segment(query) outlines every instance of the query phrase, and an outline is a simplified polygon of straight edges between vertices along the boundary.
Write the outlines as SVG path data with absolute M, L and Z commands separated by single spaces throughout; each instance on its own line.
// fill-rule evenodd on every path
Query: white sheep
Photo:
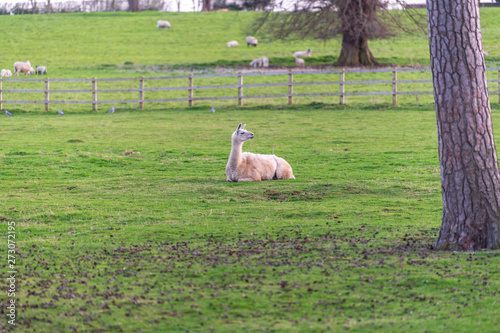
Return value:
M 245 125 L 240 124 L 232 135 L 232 146 L 231 151 L 225 171 L 227 177 L 227 181 L 231 182 L 252 181 L 272 180 L 291 179 L 295 179 L 291 166 L 285 160 L 274 155 L 263 155 L 246 152 L 242 154 L 242 144 L 246 141 L 254 138 L 254 133 L 244 130 Z
M 260 59 L 262 59 L 262 66 L 267 68 L 268 66 L 269 68 L 269 61 L 267 57 L 264 56 Z
M 34 74 L 35 71 L 31 65 L 29 60 L 25 61 L 27 62 L 15 62 L 14 65 L 14 74 L 18 74 L 16 75 L 19 76 L 19 73 L 25 73 L 25 75 L 27 75 L 31 74 L 32 69 Z
M 227 46 L 228 48 L 232 47 L 236 47 L 240 45 L 239 44 L 237 41 L 234 40 L 232 41 L 227 42 Z
M 11 70 L 6 69 L 2 69 L 1 72 L 1 77 L 11 77 L 12 75 L 12 74 Z
M 305 62 L 304 60 L 299 58 L 295 58 L 296 66 L 299 67 L 303 67 L 305 66 Z
M 258 42 L 256 38 L 251 36 L 250 36 L 246 37 L 246 39 L 247 47 L 251 45 L 253 45 L 255 47 L 257 46 Z
M 250 63 L 250 66 L 254 68 L 259 67 L 263 66 L 262 65 L 262 60 L 259 58 L 255 59 Z
M 307 49 L 307 51 L 299 51 L 294 53 L 293 56 L 295 58 L 311 57 L 312 50 L 311 49 Z
M 47 74 L 47 68 L 44 66 L 36 66 L 36 74 Z
M 162 20 L 158 20 L 157 25 L 157 29 L 162 28 L 166 28 L 170 29 L 171 27 L 171 26 L 170 22 Z

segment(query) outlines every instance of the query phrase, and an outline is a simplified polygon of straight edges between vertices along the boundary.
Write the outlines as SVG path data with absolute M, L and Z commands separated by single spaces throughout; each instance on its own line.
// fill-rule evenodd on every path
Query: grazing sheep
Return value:
M 234 40 L 232 41 L 227 42 L 227 46 L 228 48 L 232 47 L 236 47 L 240 45 L 239 44 L 237 41 Z
M 485 56 L 489 56 L 490 55 L 490 51 L 484 52 L 486 51 L 483 51 L 483 55 Z
M 265 68 L 269 67 L 269 61 L 267 57 L 264 56 L 260 59 L 262 59 L 262 63 L 263 67 L 267 67 Z
M 262 60 L 259 58 L 255 59 L 250 63 L 250 66 L 254 68 L 261 67 L 262 65 Z
M 242 144 L 246 141 L 254 138 L 254 133 L 244 130 L 245 125 L 239 124 L 232 136 L 232 147 L 228 162 L 225 170 L 228 182 L 254 181 L 290 179 L 295 179 L 291 166 L 285 160 L 274 155 L 263 155 L 246 152 L 242 154 Z
M 307 51 L 299 51 L 294 53 L 293 56 L 294 58 L 311 57 L 312 50 L 311 49 L 307 49 Z
M 2 69 L 1 72 L 1 77 L 11 77 L 12 75 L 12 74 L 11 70 L 6 69 Z
M 255 47 L 257 46 L 258 42 L 256 38 L 251 36 L 250 36 L 246 37 L 246 39 L 247 47 L 251 45 L 253 45 Z
M 47 68 L 44 66 L 36 66 L 36 74 L 47 74 Z
M 34 75 L 36 74 L 36 70 L 32 67 L 31 66 L 29 71 L 24 74 L 26 75 Z
M 304 67 L 305 65 L 305 64 L 304 60 L 299 58 L 295 58 L 296 66 L 299 67 Z
M 34 72 L 33 66 L 32 68 L 29 60 L 25 61 L 27 62 L 18 62 L 14 63 L 14 74 L 18 74 L 16 75 L 19 76 L 19 73 L 25 73 L 25 75 L 31 74 L 31 70 L 33 70 L 33 74 Z
M 166 28 L 170 29 L 171 27 L 171 26 L 170 22 L 161 20 L 158 20 L 157 25 L 157 29 L 162 28 Z

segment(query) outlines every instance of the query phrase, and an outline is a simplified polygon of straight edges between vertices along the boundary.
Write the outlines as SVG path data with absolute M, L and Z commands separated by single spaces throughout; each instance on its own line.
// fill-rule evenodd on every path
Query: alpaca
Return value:
M 295 179 L 290 165 L 285 160 L 274 155 L 263 155 L 246 152 L 242 154 L 242 144 L 246 141 L 254 138 L 254 133 L 244 130 L 245 125 L 240 124 L 232 135 L 232 146 L 231 151 L 225 172 L 227 177 L 227 181 L 231 182 L 252 181 L 272 180 L 291 179 Z

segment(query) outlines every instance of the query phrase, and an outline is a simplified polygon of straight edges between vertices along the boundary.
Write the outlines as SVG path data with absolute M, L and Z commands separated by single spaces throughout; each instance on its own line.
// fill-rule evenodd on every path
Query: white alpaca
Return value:
M 254 133 L 244 130 L 245 125 L 240 124 L 232 135 L 232 146 L 231 151 L 225 172 L 227 177 L 227 181 L 231 182 L 252 181 L 272 180 L 291 179 L 295 179 L 291 166 L 285 160 L 274 155 L 263 155 L 246 152 L 242 154 L 242 144 L 246 141 L 254 138 Z

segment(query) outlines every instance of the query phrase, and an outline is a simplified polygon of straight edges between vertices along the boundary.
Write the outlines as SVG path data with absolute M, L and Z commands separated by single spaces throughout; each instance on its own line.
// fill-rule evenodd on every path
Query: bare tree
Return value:
M 338 60 L 334 65 L 341 66 L 373 66 L 378 64 L 368 45 L 368 40 L 378 38 L 387 38 L 393 36 L 399 28 L 407 31 L 416 30 L 408 24 L 404 24 L 403 16 L 408 15 L 417 23 L 417 27 L 422 27 L 422 20 L 417 12 L 410 10 L 406 11 L 388 11 L 388 3 L 384 0 L 296 0 L 292 10 L 276 10 L 276 6 L 267 11 L 255 21 L 251 29 L 254 34 L 258 31 L 268 35 L 272 38 L 285 39 L 289 38 L 294 39 L 313 38 L 326 41 L 337 36 L 342 36 L 342 46 Z
M 431 59 L 437 120 L 439 155 L 441 174 L 443 205 L 442 225 L 435 247 L 440 250 L 459 250 L 500 249 L 500 176 L 492 126 L 491 113 L 485 70 L 478 4 L 478 0 L 428 0 L 427 5 Z

